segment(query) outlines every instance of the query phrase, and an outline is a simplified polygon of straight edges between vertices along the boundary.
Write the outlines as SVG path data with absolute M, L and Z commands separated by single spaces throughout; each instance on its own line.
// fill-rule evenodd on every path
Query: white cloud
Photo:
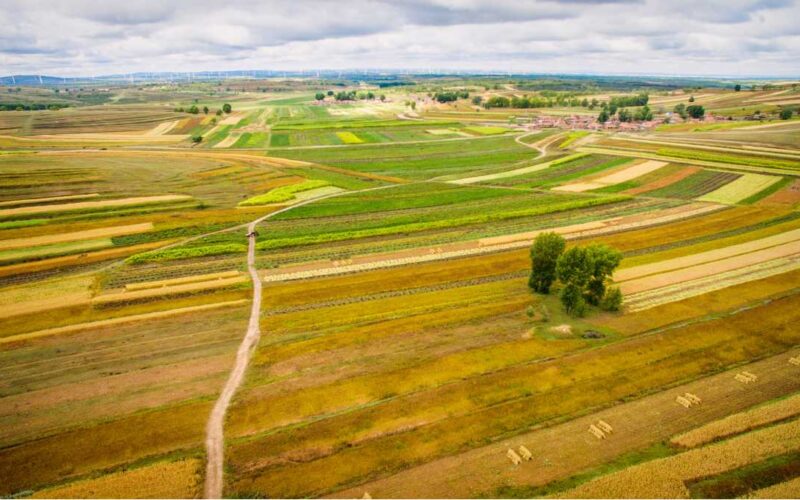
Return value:
M 0 7 L 0 74 L 38 73 L 64 76 L 136 71 L 190 71 L 235 69 L 382 68 L 423 68 L 590 73 L 771 74 L 796 76 L 800 71 L 800 0 L 547 0 L 525 1 L 501 0 L 351 0 L 343 3 L 320 0 L 228 0 L 137 0 L 129 2 L 102 0 L 2 0 Z

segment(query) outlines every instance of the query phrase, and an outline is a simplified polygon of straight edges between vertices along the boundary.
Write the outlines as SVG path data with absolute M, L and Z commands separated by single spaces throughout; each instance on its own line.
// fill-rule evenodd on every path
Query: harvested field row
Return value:
M 768 277 L 791 272 L 800 268 L 800 260 L 796 257 L 782 259 L 774 259 L 767 262 L 701 278 L 639 293 L 630 294 L 625 299 L 625 308 L 627 312 L 637 312 L 673 302 L 684 300 L 718 290 L 762 279 Z
M 791 422 L 756 431 L 716 444 L 688 451 L 678 455 L 633 466 L 622 471 L 599 478 L 577 488 L 565 492 L 559 497 L 568 498 L 627 497 L 647 498 L 660 497 L 689 498 L 690 494 L 684 483 L 690 480 L 713 475 L 766 459 L 772 456 L 800 449 L 800 419 Z
M 165 287 L 189 283 L 232 278 L 242 275 L 238 270 L 204 274 L 199 274 L 177 278 L 166 279 L 155 281 L 140 282 L 128 284 L 124 287 L 126 292 Z
M 162 195 L 158 196 L 138 197 L 90 202 L 79 202 L 67 204 L 48 205 L 34 206 L 0 210 L 0 218 L 4 218 L 22 215 L 28 215 L 41 213 L 62 212 L 81 210 L 91 210 L 112 207 L 117 207 L 149 204 L 191 200 L 193 197 L 186 195 Z
M 360 497 L 365 491 L 378 498 L 427 498 L 514 497 L 529 498 L 543 496 L 533 488 L 601 465 L 633 450 L 637 450 L 678 433 L 770 399 L 797 391 L 798 383 L 792 371 L 786 372 L 786 354 L 752 364 L 748 369 L 765 377 L 763 391 L 742 391 L 741 384 L 733 380 L 733 372 L 725 372 L 626 402 L 565 422 L 548 422 L 544 428 L 533 428 L 516 436 L 478 446 L 473 443 L 470 450 L 441 458 L 421 465 L 417 463 L 409 464 L 407 469 L 356 487 L 351 484 L 341 488 L 333 496 L 341 498 Z M 505 455 L 508 448 L 516 448 L 522 444 L 537 454 L 536 462 L 528 466 L 513 467 Z M 599 440 L 586 433 L 589 425 L 599 420 L 610 423 L 614 428 L 614 438 Z M 675 394 L 685 392 L 702 395 L 704 403 L 690 412 L 675 403 Z M 584 403 L 581 409 L 585 413 L 589 399 L 596 397 L 583 391 Z M 525 406 L 519 405 L 520 411 L 534 412 L 533 401 Z M 610 382 L 597 390 L 603 392 L 618 382 Z M 651 366 L 648 378 L 654 374 Z
M 91 239 L 104 238 L 146 232 L 153 229 L 153 223 L 144 223 L 110 227 L 96 229 L 76 232 L 55 234 L 50 234 L 43 236 L 0 240 L 0 251 L 12 249 L 21 248 Z
M 248 278 L 237 273 L 236 277 L 232 277 L 196 282 L 192 282 L 159 287 L 142 289 L 99 295 L 92 299 L 92 304 L 106 306 L 116 304 L 122 304 L 151 299 L 161 299 L 176 295 L 191 294 L 206 291 L 226 288 L 241 284 L 248 282 Z
M 71 325 L 4 337 L 0 337 L 0 344 L 6 344 L 36 339 L 49 336 L 73 333 L 89 329 L 126 323 L 135 322 L 184 314 L 190 314 L 213 309 L 239 306 L 248 303 L 248 300 L 243 299 L 234 301 L 214 303 L 155 312 L 121 317 L 87 323 Z
M 800 240 L 800 229 L 795 229 L 780 234 L 748 242 L 686 256 L 620 270 L 614 274 L 614 281 L 623 282 L 633 279 L 693 266 L 700 264 L 713 262 L 728 258 L 793 242 Z M 800 253 L 800 244 L 796 247 Z
M 800 394 L 796 394 L 783 399 L 773 401 L 746 411 L 728 416 L 722 419 L 714 421 L 700 427 L 676 436 L 671 439 L 671 443 L 687 448 L 692 448 L 749 431 L 753 429 L 784 420 L 800 414 Z
M 89 193 L 87 194 L 69 195 L 49 197 L 24 199 L 20 199 L 0 202 L 0 207 L 11 206 L 30 205 L 62 201 L 71 201 L 89 198 L 95 198 L 99 196 L 99 193 Z
M 574 192 L 580 192 L 587 191 L 621 183 L 628 181 L 655 171 L 668 164 L 667 163 L 653 160 L 649 160 L 632 166 L 619 171 L 587 182 L 563 185 L 552 189 L 556 190 Z
M 637 293 L 715 275 L 749 266 L 763 263 L 773 260 L 792 256 L 800 254 L 800 245 L 796 241 L 765 249 L 701 264 L 653 275 L 628 280 L 621 283 L 620 288 L 626 295 Z

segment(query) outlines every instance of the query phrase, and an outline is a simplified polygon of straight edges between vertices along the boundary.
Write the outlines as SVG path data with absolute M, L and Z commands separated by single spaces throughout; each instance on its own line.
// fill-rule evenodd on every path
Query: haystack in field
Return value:
M 519 453 L 522 457 L 523 459 L 527 461 L 532 459 L 532 455 L 530 451 L 523 445 L 520 445 L 518 449 L 519 449 Z
M 519 455 L 512 449 L 509 448 L 507 452 L 507 457 L 511 460 L 514 465 L 518 465 L 521 463 L 521 459 Z
M 597 424 L 597 425 L 600 429 L 606 433 L 611 433 L 613 432 L 613 428 L 606 422 L 602 420 L 599 420 Z
M 692 406 L 692 402 L 688 399 L 687 398 L 682 396 L 678 396 L 677 398 L 676 396 L 676 401 L 679 405 L 680 404 L 686 408 L 688 408 Z
M 700 398 L 694 394 L 690 393 L 686 392 L 688 393 L 685 393 L 685 397 L 694 404 L 699 404 L 702 402 Z
M 593 434 L 596 438 L 601 439 L 605 439 L 605 435 L 603 431 L 595 425 L 593 424 L 589 426 L 589 432 Z
M 796 366 L 800 366 L 800 355 L 799 357 L 795 357 L 789 358 L 789 363 Z

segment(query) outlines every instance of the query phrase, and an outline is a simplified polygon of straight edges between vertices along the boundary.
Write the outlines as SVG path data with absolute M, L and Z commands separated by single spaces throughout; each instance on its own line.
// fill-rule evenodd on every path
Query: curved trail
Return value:
M 253 298 L 247 331 L 237 351 L 234 366 L 211 412 L 206 428 L 206 449 L 207 459 L 204 498 L 221 498 L 223 490 L 224 438 L 224 425 L 225 415 L 235 393 L 241 384 L 253 353 L 260 337 L 260 316 L 262 292 L 262 283 L 257 271 L 255 260 L 256 236 L 249 237 L 247 261 L 248 270 L 253 286 Z M 396 186 L 395 184 L 353 191 L 345 191 L 310 199 L 267 214 L 247 224 L 248 233 L 253 233 L 258 225 L 265 220 L 298 207 L 330 198 L 344 195 L 390 188 Z M 223 231 L 229 231 L 237 228 L 228 228 Z
M 211 412 L 206 429 L 207 464 L 204 497 L 209 498 L 220 498 L 222 494 L 223 462 L 224 440 L 223 427 L 226 412 L 234 394 L 243 380 L 245 372 L 260 336 L 259 322 L 262 290 L 262 284 L 259 278 L 255 264 L 255 237 L 250 237 L 248 245 L 248 269 L 253 285 L 253 298 L 250 317 L 246 334 L 237 351 L 234 367 L 222 391 Z M 257 221 L 253 221 L 248 227 L 248 233 L 254 232 Z

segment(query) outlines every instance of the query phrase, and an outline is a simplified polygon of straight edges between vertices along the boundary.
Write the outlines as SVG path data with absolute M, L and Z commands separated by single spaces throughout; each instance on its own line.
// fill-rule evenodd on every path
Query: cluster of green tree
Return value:
M 619 310 L 622 303 L 622 294 L 619 288 L 615 287 L 608 288 L 607 283 L 614 270 L 618 267 L 622 259 L 622 253 L 606 245 L 594 244 L 583 247 L 573 247 L 565 251 L 566 244 L 563 237 L 553 232 L 538 235 L 531 249 L 532 268 L 528 286 L 538 293 L 548 294 L 556 280 L 561 283 L 559 297 L 567 313 L 576 316 L 584 315 L 589 304 L 611 311 Z
M 69 107 L 69 104 L 59 103 L 52 103 L 48 104 L 42 103 L 32 103 L 28 104 L 20 103 L 0 103 L 0 111 L 27 111 L 50 110 L 57 110 Z
M 610 119 L 616 114 L 617 118 L 620 122 L 648 121 L 653 119 L 653 112 L 646 104 L 637 109 L 636 111 L 632 112 L 624 107 L 619 109 L 613 104 L 602 103 L 600 112 L 598 116 L 598 122 L 604 123 Z
M 332 91 L 328 91 L 327 95 L 329 96 L 333 95 L 336 101 L 353 101 L 357 99 L 360 100 L 373 100 L 377 97 L 372 91 L 366 92 L 356 92 L 354 89 L 349 91 L 340 91 L 334 94 Z M 323 100 L 325 96 L 321 93 L 317 93 L 316 96 L 317 100 Z M 385 95 L 381 94 L 379 97 L 382 102 L 386 99 Z
M 779 114 L 780 119 L 785 120 L 787 120 L 791 118 L 793 114 L 793 110 L 790 108 L 782 108 Z
M 648 94 L 643 93 L 638 95 L 630 96 L 616 96 L 611 98 L 608 105 L 618 108 L 632 106 L 630 107 L 639 106 L 643 106 L 648 104 L 649 100 Z
M 201 110 L 196 104 L 194 104 L 188 108 L 181 107 L 177 107 L 173 110 L 176 112 L 186 112 L 192 114 L 198 114 Z M 226 102 L 222 107 L 214 113 L 218 116 L 222 115 L 224 111 L 227 114 L 232 112 L 232 106 Z M 209 106 L 203 106 L 202 108 L 202 112 L 207 115 L 210 111 Z
M 465 99 L 469 98 L 469 92 L 464 90 L 460 90 L 460 91 L 440 92 L 435 93 L 433 97 L 438 102 L 443 103 L 448 102 L 452 102 L 456 101 L 461 98 Z
M 687 106 L 682 103 L 678 103 L 673 109 L 674 112 L 684 119 L 688 118 L 699 119 L 704 117 L 705 111 L 704 107 L 701 105 L 691 105 Z M 690 102 L 694 102 L 691 99 Z
M 567 97 L 562 94 L 555 97 L 537 96 L 529 96 L 507 98 L 502 96 L 494 96 L 486 100 L 484 106 L 487 108 L 517 108 L 521 109 L 534 108 L 559 107 L 584 107 L 592 109 L 600 103 L 597 99 L 588 100 L 587 98 L 579 99 L 576 97 Z
M 379 82 L 378 84 L 379 88 L 386 88 L 402 86 L 412 86 L 417 84 L 415 82 L 397 81 L 390 81 L 388 82 Z

